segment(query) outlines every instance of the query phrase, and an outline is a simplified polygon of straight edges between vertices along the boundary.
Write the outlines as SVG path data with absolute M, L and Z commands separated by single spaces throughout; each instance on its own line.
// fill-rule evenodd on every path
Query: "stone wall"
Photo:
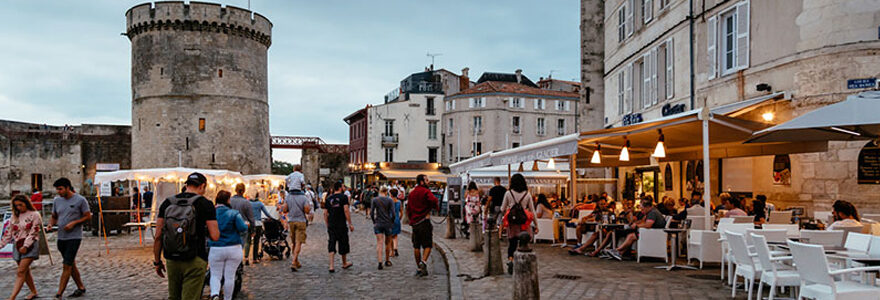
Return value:
M 604 87 L 604 20 L 605 0 L 581 0 L 581 22 L 580 26 L 581 34 L 581 85 L 580 96 L 581 100 L 578 104 L 578 115 L 577 124 L 579 132 L 600 129 L 604 126 L 604 110 L 605 102 L 603 98 L 605 94 Z

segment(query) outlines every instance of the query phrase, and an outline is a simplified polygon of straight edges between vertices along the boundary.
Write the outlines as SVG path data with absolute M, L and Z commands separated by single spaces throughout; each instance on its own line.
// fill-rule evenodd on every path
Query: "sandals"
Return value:
M 341 268 L 346 269 L 347 269 L 353 266 L 353 263 L 349 262 L 349 263 L 345 265 Z
M 335 269 L 329 269 L 329 271 L 328 269 L 329 273 L 335 273 Z
M 81 289 L 77 288 L 73 293 L 68 296 L 68 298 L 75 298 L 80 297 L 84 295 L 86 291 L 85 289 Z
M 35 299 L 39 297 L 38 294 L 33 294 L 28 297 L 24 298 L 26 300 L 31 300 Z

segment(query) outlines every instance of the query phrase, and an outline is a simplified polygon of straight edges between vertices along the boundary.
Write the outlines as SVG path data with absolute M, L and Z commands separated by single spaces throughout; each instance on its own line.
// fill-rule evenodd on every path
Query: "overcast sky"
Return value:
M 517 0 L 467 1 L 366 0 L 278 1 L 251 0 L 251 8 L 269 18 L 274 25 L 269 53 L 269 82 L 270 128 L 273 135 L 319 136 L 329 143 L 348 143 L 348 128 L 341 118 L 370 103 L 376 104 L 404 78 L 430 64 L 427 52 L 440 53 L 434 65 L 459 73 L 462 68 L 470 67 L 473 80 L 485 71 L 512 72 L 519 67 L 534 81 L 554 70 L 554 78 L 579 81 L 579 0 Z M 53 124 L 131 124 L 130 43 L 121 33 L 125 30 L 124 12 L 129 8 L 144 1 L 118 0 L 83 0 L 79 1 L 4 1 L 0 14 L 0 119 Z M 276 158 L 288 160 L 299 159 L 294 152 L 276 152 Z M 247 0 L 234 0 L 221 3 L 247 8 Z

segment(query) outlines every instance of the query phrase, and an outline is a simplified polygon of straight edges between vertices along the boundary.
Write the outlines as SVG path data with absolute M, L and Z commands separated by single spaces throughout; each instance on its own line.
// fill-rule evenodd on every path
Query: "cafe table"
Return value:
M 672 257 L 670 261 L 670 265 L 666 266 L 660 266 L 654 267 L 660 269 L 665 269 L 669 271 L 675 270 L 676 268 L 694 270 L 697 268 L 686 265 L 680 265 L 676 264 L 677 258 L 677 254 L 678 240 L 681 233 L 687 232 L 687 229 L 675 228 L 667 228 L 662 230 L 667 233 L 667 237 L 674 237 L 672 243 L 672 251 L 671 253 Z

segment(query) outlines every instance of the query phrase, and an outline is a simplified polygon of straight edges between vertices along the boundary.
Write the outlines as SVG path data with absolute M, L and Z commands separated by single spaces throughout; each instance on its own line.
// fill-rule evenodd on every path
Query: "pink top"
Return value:
M 42 222 L 40 215 L 35 211 L 27 211 L 20 214 L 17 218 L 13 216 L 9 221 L 10 221 L 0 241 L 0 249 L 14 240 L 17 247 L 23 246 L 29 248 L 38 240 L 40 229 Z
M 748 214 L 744 211 L 743 210 L 738 208 L 733 208 L 735 209 L 730 210 L 726 213 L 724 217 L 743 216 L 748 216 Z

